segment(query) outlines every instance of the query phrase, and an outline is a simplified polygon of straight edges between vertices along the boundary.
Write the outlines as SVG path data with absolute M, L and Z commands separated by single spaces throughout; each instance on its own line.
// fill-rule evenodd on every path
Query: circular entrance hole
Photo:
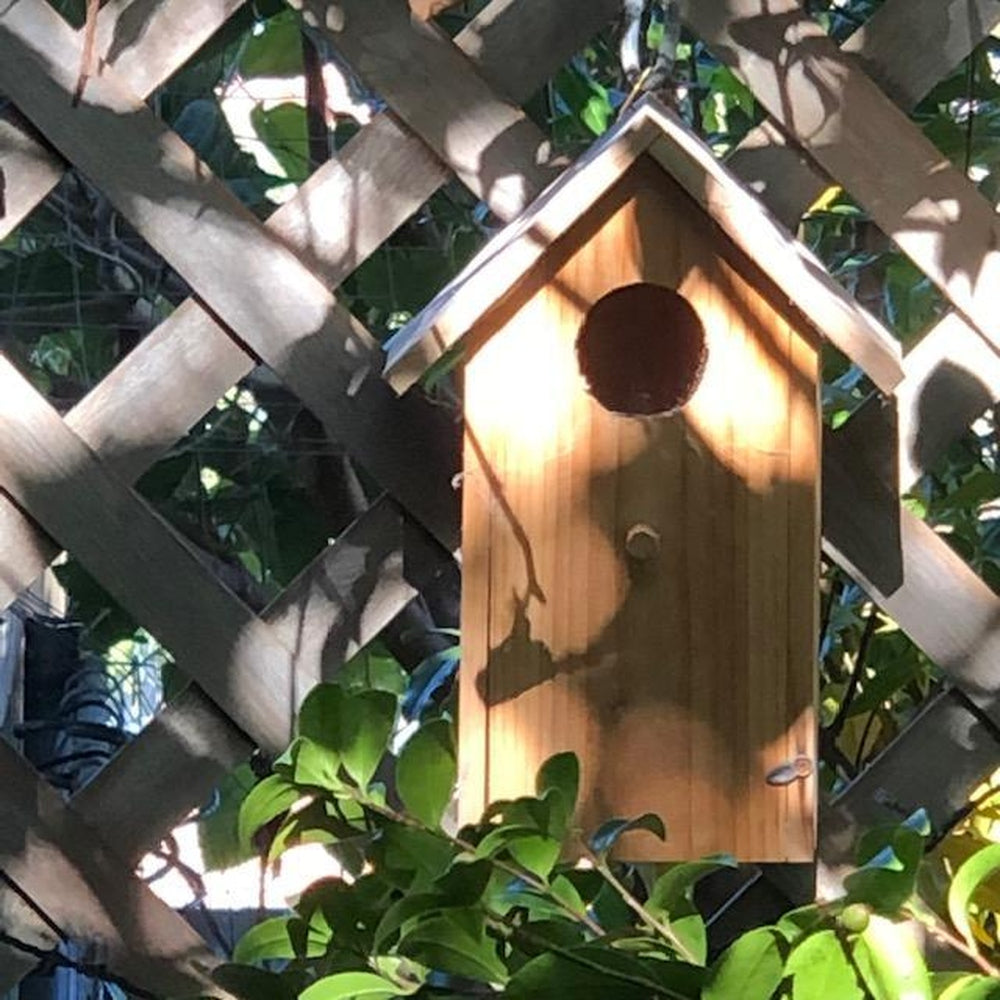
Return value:
M 649 283 L 638 283 L 617 289 L 600 298 L 588 311 L 581 326 L 576 343 L 578 365 L 591 394 L 606 410 L 626 415 L 659 415 L 673 413 L 690 399 L 700 380 L 707 357 L 704 328 L 695 310 L 683 296 L 669 288 Z

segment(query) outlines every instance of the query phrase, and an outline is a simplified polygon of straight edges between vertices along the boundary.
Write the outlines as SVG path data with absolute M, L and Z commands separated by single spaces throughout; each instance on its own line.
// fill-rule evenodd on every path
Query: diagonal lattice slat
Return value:
M 162 335 L 149 339 L 69 417 L 79 416 L 79 423 L 115 462 L 116 466 L 134 476 L 182 431 L 191 418 L 178 414 L 168 398 L 157 412 L 160 417 L 167 417 L 165 429 L 157 420 L 146 421 L 151 425 L 141 437 L 141 448 L 135 448 L 135 437 L 122 442 L 118 430 L 120 426 L 112 418 L 129 407 L 128 397 L 134 396 L 140 388 L 147 390 L 143 397 L 146 404 L 140 412 L 149 415 L 150 390 L 163 387 L 152 382 L 149 373 L 161 369 L 153 360 L 167 349 L 175 355 L 181 334 L 188 334 L 190 349 L 185 355 L 195 361 L 207 338 L 189 336 L 193 334 L 217 333 L 218 329 L 213 324 L 187 324 L 168 330 L 172 335 L 167 343 L 166 329 L 157 332 Z M 156 762 L 163 770 L 168 762 L 173 763 L 175 774 L 184 774 L 183 761 L 202 766 L 203 772 L 216 773 L 211 767 L 205 767 L 208 752 L 225 762 L 227 753 L 239 753 L 240 735 L 227 726 L 223 715 L 194 691 L 188 698 L 169 708 L 131 748 L 119 756 L 106 773 L 108 780 L 95 782 L 84 799 L 92 803 L 93 817 L 123 815 L 121 810 L 108 812 L 103 807 L 113 795 L 109 787 L 119 793 L 119 800 L 128 803 L 135 800 L 129 794 L 138 774 L 142 784 L 149 771 L 147 765 Z M 499 0 L 485 10 L 480 20 L 462 34 L 470 46 L 479 46 L 487 69 L 494 69 L 501 78 L 506 71 L 514 86 L 532 87 L 532 74 L 540 74 L 541 61 L 532 58 L 531 45 L 525 46 L 511 34 L 509 13 L 512 5 L 508 0 Z M 370 237 L 370 246 L 365 251 L 364 242 L 368 230 L 356 223 L 352 225 L 354 240 L 345 247 L 351 252 L 338 259 L 329 259 L 340 250 L 342 241 L 334 239 L 326 243 L 315 238 L 323 233 L 306 212 L 292 213 L 309 193 L 309 208 L 332 207 L 328 193 L 333 184 L 313 184 L 314 178 L 292 206 L 286 206 L 274 221 L 286 224 L 288 230 L 303 231 L 313 241 L 307 257 L 313 257 L 317 249 L 322 252 L 317 261 L 319 270 L 335 280 L 347 273 L 350 267 L 344 265 L 350 260 L 357 264 L 362 253 L 369 252 L 403 219 L 393 221 L 390 213 L 380 212 L 378 222 L 383 227 L 379 235 Z M 334 198 L 356 195 L 357 177 L 350 176 L 352 162 L 363 179 L 362 167 L 369 166 L 375 187 L 387 179 L 383 166 L 388 161 L 380 154 L 379 143 L 370 140 L 380 134 L 387 141 L 406 139 L 411 153 L 418 151 L 423 154 L 424 146 L 398 130 L 390 117 L 383 115 L 342 152 L 339 163 L 348 183 L 337 183 L 336 187 L 344 189 L 343 193 L 337 192 Z M 535 9 L 532 15 L 538 29 L 532 36 L 538 43 L 538 51 L 549 54 L 559 51 L 556 42 L 570 50 L 599 25 L 593 18 L 576 19 L 580 34 L 579 42 L 570 42 L 570 34 L 561 28 L 565 20 L 555 2 L 548 9 L 548 21 Z M 393 188 L 395 197 L 387 202 L 400 206 L 402 217 L 410 213 L 402 208 L 402 197 L 408 187 L 418 189 L 412 197 L 413 208 L 444 178 L 440 168 L 435 162 L 424 173 L 426 180 L 415 169 L 411 154 L 405 173 L 398 171 L 400 183 Z M 173 738 L 190 722 L 198 722 L 202 741 L 197 744 L 207 748 L 206 757 L 178 756 L 179 740 Z M 156 831 L 154 816 L 152 823 L 139 823 L 135 844 L 153 842 L 166 828 Z M 191 377 L 201 373 L 196 363 L 188 373 L 180 366 L 174 366 L 181 375 L 177 386 L 183 383 L 187 392 L 175 394 L 185 400 L 190 396 Z M 399 605 L 400 595 L 394 591 L 387 606 L 383 601 L 383 610 L 387 616 Z M 39 559 L 45 559 L 47 545 L 34 546 L 31 561 L 40 565 Z M 160 742 L 174 751 L 165 759 L 155 756 Z M 218 391 L 206 396 L 201 406 L 217 397 L 228 383 L 224 379 Z M 197 788 L 189 779 L 186 786 L 194 792 L 188 804 L 194 804 Z M 158 734 L 166 729 L 171 736 L 165 741 L 157 741 Z M 518 66 L 518 59 L 525 59 L 529 72 Z M 236 352 L 229 350 L 226 354 L 238 365 Z M 376 202 L 383 207 L 388 200 L 383 197 Z M 143 348 L 148 345 L 152 348 L 145 358 Z M 25 555 L 32 546 L 24 546 L 20 551 Z M 516 53 L 504 50 L 516 44 Z M 179 725 L 171 727 L 171 718 L 176 718 Z M 235 372 L 229 379 L 234 382 L 238 376 Z M 164 394 L 153 392 L 154 400 Z M 371 520 L 367 514 L 360 524 Z M 124 770 L 121 781 L 114 780 Z M 225 339 L 215 336 L 216 344 Z M 492 41 L 484 45 L 484 36 Z M 189 316 L 197 311 L 188 309 Z M 210 733 L 203 732 L 207 724 Z M 14 509 L 6 506 L 6 513 Z M 21 528 L 28 522 L 20 521 Z M 143 746 L 150 752 L 142 753 Z M 349 570 L 346 579 L 352 579 Z M 357 155 L 351 155 L 356 147 Z
M 537 48 L 534 58 L 522 51 L 531 47 L 524 44 L 525 38 L 546 38 L 562 47 L 551 51 L 566 54 L 573 49 L 567 49 L 569 32 L 565 28 L 571 22 L 574 29 L 589 18 L 590 32 L 600 27 L 615 7 L 615 3 L 599 2 L 583 5 L 571 4 L 573 17 L 568 23 L 564 10 L 558 18 L 548 22 L 547 35 L 529 33 L 519 34 L 524 25 L 536 25 L 539 18 L 544 22 L 546 14 L 538 4 L 518 2 L 514 0 L 496 0 L 484 13 L 473 27 L 459 37 L 458 43 L 466 52 L 479 58 L 484 79 L 516 99 L 522 99 L 530 91 L 532 74 L 536 82 L 558 65 L 554 54 L 550 59 L 546 48 Z M 510 188 L 493 184 L 482 154 L 484 150 L 489 150 L 491 140 L 474 131 L 475 122 L 460 118 L 452 135 L 462 141 L 453 149 L 443 139 L 447 134 L 447 121 L 444 130 L 433 114 L 433 109 L 418 96 L 405 92 L 405 81 L 397 78 L 397 85 L 404 88 L 403 93 L 393 93 L 389 101 L 399 106 L 395 109 L 406 118 L 408 127 L 416 127 L 439 154 L 455 161 L 450 165 L 462 172 L 473 189 L 490 196 L 492 207 L 500 214 L 505 214 L 511 210 L 509 202 L 504 202 L 503 198 L 510 197 Z M 402 158 L 388 155 L 392 144 L 398 142 L 415 157 L 415 161 L 425 173 L 425 178 L 408 186 L 410 197 L 414 199 L 413 208 L 423 199 L 417 193 L 423 183 L 427 195 L 439 184 L 445 175 L 439 162 L 417 138 L 390 116 L 382 115 L 376 121 L 376 125 L 365 129 L 352 143 L 358 155 L 356 163 L 364 166 L 358 171 L 375 192 L 380 190 L 378 178 L 387 174 L 378 172 L 394 169 L 398 179 L 407 180 Z M 380 227 L 385 225 L 380 218 L 375 218 L 370 229 L 362 227 L 361 248 L 342 235 L 345 229 L 339 227 L 315 226 L 321 233 L 328 234 L 328 244 L 319 241 L 320 250 L 317 254 L 307 250 L 301 255 L 312 270 L 332 283 L 344 276 L 352 266 L 391 232 L 391 226 L 380 239 Z M 154 457 L 157 451 L 174 440 L 179 435 L 157 434 L 154 424 L 150 422 L 145 449 L 131 447 L 133 441 L 116 439 L 115 424 L 110 418 L 105 421 L 101 419 L 101 408 L 95 405 L 93 410 L 94 422 L 92 432 L 100 442 L 99 450 L 118 468 L 128 471 L 129 478 L 141 471 L 141 467 Z M 213 321 L 194 323 L 187 317 L 197 315 L 197 306 L 186 306 L 187 313 L 171 328 L 166 329 L 157 340 L 153 340 L 148 357 L 167 358 L 172 347 L 183 340 L 176 334 L 186 332 L 189 337 L 187 357 L 193 360 L 200 345 L 198 334 L 207 331 L 208 340 L 220 344 L 224 341 L 231 345 L 230 356 L 233 369 L 242 366 L 241 374 L 245 373 L 251 362 Z M 904 574 L 903 590 L 911 595 L 911 604 L 906 615 L 915 620 L 917 606 L 912 603 L 912 593 L 915 586 L 919 593 L 924 593 L 930 585 L 920 576 L 927 568 L 944 564 L 935 561 L 944 551 L 942 542 L 928 530 L 925 538 L 920 529 L 924 526 L 909 525 L 916 528 L 916 535 L 908 530 L 903 532 L 904 562 L 910 557 L 910 570 Z M 329 195 L 329 200 L 316 199 L 310 202 L 303 198 L 298 201 L 294 210 L 289 210 L 287 215 L 289 231 L 298 235 L 297 242 L 305 242 L 301 235 L 309 232 L 316 223 L 322 209 L 343 207 L 346 199 L 357 192 L 357 178 L 339 178 L 328 187 L 317 182 L 312 191 Z M 423 33 L 417 36 L 405 33 L 415 30 L 397 20 L 394 33 L 390 32 L 384 37 L 394 44 L 404 44 L 404 51 L 413 54 L 425 53 L 424 59 L 451 50 L 449 46 L 432 28 L 420 29 Z M 531 143 L 515 143 L 510 154 L 510 162 L 499 164 L 510 173 L 520 172 L 527 179 L 524 185 L 524 197 L 529 199 L 534 192 L 531 188 L 542 182 L 542 177 L 534 171 L 538 164 L 523 159 L 518 163 L 518 157 L 524 155 L 523 150 L 531 150 Z M 132 376 L 131 380 L 122 377 L 116 384 L 118 388 L 104 396 L 103 404 L 109 407 L 103 413 L 110 414 L 116 407 L 127 408 L 129 398 L 134 398 L 142 383 L 136 376 L 143 374 L 139 368 L 132 369 L 131 373 L 122 366 L 123 374 Z M 977 0 L 972 4 L 962 4 L 969 16 L 969 39 L 974 43 L 989 27 L 972 28 L 972 13 L 982 13 L 983 18 L 991 16 L 991 8 L 995 14 L 995 5 L 982 0 Z M 859 526 L 842 521 L 856 538 L 866 537 L 866 533 L 877 529 L 878 525 L 886 523 L 886 514 L 883 508 L 877 507 L 871 512 L 866 523 Z M 176 422 L 181 432 L 191 422 L 181 423 L 168 398 L 175 393 L 183 397 L 184 378 L 177 378 L 170 383 L 166 399 L 158 393 L 162 407 Z M 957 582 L 954 586 L 954 593 L 959 596 L 967 596 L 971 572 L 958 561 L 958 566 L 950 563 L 945 568 Z M 502 117 L 507 111 L 491 119 L 494 124 L 490 126 L 501 137 L 513 126 L 512 131 L 528 135 L 515 112 L 512 118 Z M 4 158 L 11 148 L 10 134 L 23 138 L 23 132 L 4 130 L 0 131 L 0 164 L 9 162 Z M 963 655 L 968 653 L 970 631 L 958 629 L 953 636 L 953 647 Z M 434 469 L 451 471 L 446 458 L 429 464 L 422 472 L 425 479 L 434 479 Z M 367 56 L 374 61 L 377 72 L 386 73 L 394 68 L 386 66 L 383 54 L 376 50 Z M 363 418 L 364 409 L 345 407 L 342 412 L 343 418 L 349 423 Z M 504 47 L 490 44 L 490 39 L 508 38 L 508 57 L 506 62 L 495 54 Z M 400 415 L 400 409 L 387 404 L 384 427 L 389 427 Z M 934 57 L 928 59 L 924 70 L 926 80 L 933 80 L 937 67 Z M 972 607 L 985 614 L 994 607 L 983 595 L 983 600 L 974 601 Z M 869 480 L 861 480 L 853 495 L 865 500 Z M 454 511 L 441 517 L 446 530 L 454 531 Z M 487 92 L 477 90 L 486 106 L 501 108 Z M 886 40 L 884 51 L 887 59 L 892 52 L 891 31 L 886 30 L 883 36 Z M 357 446 L 362 461 L 370 462 L 367 452 L 368 444 L 363 442 Z M 923 1 L 919 0 L 920 9 L 926 17 L 935 11 Z M 327 260 L 337 258 L 329 272 L 324 272 L 324 254 Z M 33 560 L 39 565 L 50 551 L 46 549 Z M 16 526 L 27 524 L 16 514 L 10 521 Z M 569 11 L 570 5 L 562 4 L 562 0 L 553 0 L 552 5 L 540 5 L 547 8 L 561 4 Z M 961 59 L 961 53 L 949 49 L 948 58 Z M 356 61 L 365 55 L 364 51 L 355 49 L 352 54 Z M 928 561 L 914 565 L 912 558 L 913 553 Z M 65 48 L 64 39 L 55 47 L 60 53 L 60 61 Z M 140 91 L 142 85 L 129 79 L 128 86 Z M 289 343 L 277 346 L 278 350 L 289 349 L 294 340 L 294 335 Z M 394 199 L 384 199 L 394 208 L 403 203 Z M 895 594 L 880 594 L 876 591 L 881 600 L 891 600 Z M 898 78 L 886 69 L 886 78 L 894 81 Z M 945 6 L 953 12 L 956 4 L 941 4 L 938 10 Z M 373 155 L 376 149 L 384 149 L 386 156 Z M 509 43 L 511 38 L 517 38 L 520 49 Z M 506 72 L 510 82 L 505 86 L 501 78 Z M 237 378 L 233 378 L 221 386 L 222 391 Z M 76 66 L 71 55 L 67 59 L 67 65 Z M 935 637 L 931 636 L 925 641 L 933 647 Z M 157 361 L 155 370 L 164 367 L 163 361 Z M 893 6 L 893 0 L 888 0 L 884 10 Z M 937 592 L 939 596 L 941 580 L 936 580 Z M 580 42 L 586 37 L 581 26 Z M 366 64 L 365 73 L 372 73 L 371 67 Z M 451 67 L 450 56 L 442 56 Z M 197 369 L 197 362 L 192 365 L 192 375 Z M 473 130 L 468 134 L 462 134 L 467 127 Z M 149 387 L 149 377 L 147 373 L 145 388 Z M 38 537 L 29 532 L 25 538 Z M 345 50 L 351 43 L 349 38 L 344 46 Z M 184 24 L 182 15 L 176 23 Z M 91 441 L 89 434 L 84 434 L 85 439 Z M 232 323 L 233 317 L 223 316 Z M 516 71 L 516 66 L 521 66 L 521 73 Z M 225 356 L 225 348 L 220 348 L 221 353 Z M 336 186 L 343 179 L 342 188 Z M 120 70 L 123 65 L 120 61 L 117 66 Z M 293 220 L 293 211 L 299 213 Z M 0 525 L 6 526 L 6 518 Z M 349 217 L 349 213 L 343 213 L 344 217 Z M 911 4 L 911 11 L 917 5 Z M 897 49 L 895 59 L 900 55 Z M 890 510 L 889 522 L 893 516 Z M 202 357 L 211 357 L 210 353 Z M 369 241 L 366 249 L 365 240 Z
M 98 19 L 96 49 L 105 64 L 113 66 L 129 79 L 135 91 L 145 97 L 164 81 L 206 41 L 211 37 L 232 13 L 242 5 L 243 0 L 225 0 L 208 9 L 200 0 L 175 0 L 167 5 L 151 0 L 115 0 L 102 6 Z M 36 205 L 46 197 L 62 177 L 66 164 L 51 148 L 40 143 L 15 110 L 9 109 L 0 116 L 0 171 L 6 180 L 5 209 L 0 215 L 0 240 L 8 235 Z M 132 35 L 139 34 L 128 41 L 128 25 L 133 25 Z

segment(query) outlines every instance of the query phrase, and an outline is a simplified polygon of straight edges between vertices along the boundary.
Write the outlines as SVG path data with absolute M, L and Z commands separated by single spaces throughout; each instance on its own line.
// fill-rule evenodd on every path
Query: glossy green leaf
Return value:
M 631 820 L 619 819 L 612 819 L 602 824 L 589 839 L 588 843 L 592 851 L 600 857 L 608 854 L 623 835 L 632 831 L 644 830 L 653 834 L 661 840 L 666 840 L 666 829 L 662 820 L 659 816 L 653 813 L 647 813 Z
M 436 970 L 492 983 L 504 983 L 507 978 L 507 970 L 497 953 L 497 944 L 484 931 L 481 912 L 473 911 L 450 911 L 442 915 L 429 917 L 401 938 L 398 947 L 400 953 Z
M 859 984 L 852 962 L 836 932 L 831 929 L 808 935 L 792 951 L 785 968 L 785 974 L 793 977 L 792 1000 L 823 1000 L 830 997 L 839 1000 L 865 1000 L 865 994 Z
M 304 925 L 297 917 L 279 916 L 266 919 L 250 928 L 239 940 L 233 950 L 234 962 L 249 963 L 277 959 L 291 959 L 296 957 L 293 926 L 296 921 Z M 308 926 L 305 943 L 307 957 L 318 957 L 324 953 L 330 938 L 329 929 L 324 926 Z
M 784 974 L 784 959 L 780 944 L 781 938 L 773 928 L 765 927 L 753 930 L 740 937 L 727 948 L 711 967 L 703 996 L 704 1000 L 771 1000 L 781 984 Z
M 561 846 L 559 841 L 535 834 L 513 839 L 509 845 L 509 851 L 515 862 L 544 881 L 547 880 L 560 856 Z
M 776 928 L 790 944 L 795 944 L 806 935 L 817 929 L 827 918 L 822 908 L 814 903 L 790 911 L 782 916 L 776 924 Z
M 970 947 L 976 948 L 975 938 L 969 920 L 969 907 L 975 892 L 980 885 L 1000 870 L 1000 844 L 989 844 L 968 858 L 956 871 L 950 885 L 947 900 L 948 913 L 951 921 Z
M 913 894 L 919 865 L 923 856 L 925 840 L 921 832 L 903 825 L 886 834 L 876 831 L 869 835 L 861 853 L 862 867 L 849 875 L 844 881 L 848 901 L 866 904 L 883 913 L 895 912 Z M 888 841 L 876 849 L 880 837 Z
M 932 995 L 928 971 L 910 930 L 906 927 L 878 914 L 873 914 L 866 929 L 855 939 L 852 951 L 853 959 L 873 1000 L 931 1000 Z
M 303 791 L 280 775 L 270 775 L 262 780 L 256 787 L 251 790 L 241 805 L 238 820 L 238 836 L 241 844 L 249 846 L 254 833 L 273 819 L 290 809 L 303 795 Z
M 298 729 L 300 735 L 308 738 L 338 754 L 345 770 L 360 787 L 367 786 L 385 752 L 396 714 L 397 700 L 393 694 L 383 691 L 348 692 L 338 684 L 328 683 L 319 685 L 306 697 L 299 714 Z
M 684 862 L 673 865 L 658 878 L 654 884 L 646 907 L 654 917 L 667 921 L 686 949 L 687 955 L 697 962 L 704 963 L 707 953 L 707 937 L 704 921 L 693 902 L 695 886 L 701 879 L 722 868 L 736 868 L 736 861 L 728 855 L 692 862 Z
M 238 68 L 244 77 L 269 76 L 294 76 L 303 73 L 302 32 L 300 19 L 295 12 L 289 10 L 270 18 L 264 23 L 262 32 L 247 39 Z
M 582 916 L 586 911 L 586 906 L 579 892 L 572 882 L 564 875 L 560 874 L 553 878 L 549 886 L 550 893 L 572 912 Z
M 398 760 L 396 773 L 397 791 L 407 810 L 428 827 L 438 827 L 451 798 L 457 775 L 457 767 L 451 723 L 444 719 L 435 719 L 419 729 L 403 748 Z
M 934 1000 L 1000 1000 L 1000 981 L 990 976 L 959 973 L 933 973 L 931 977 Z
M 578 759 L 574 753 L 566 752 L 552 756 L 541 765 L 536 778 L 536 792 L 539 797 L 558 796 L 560 805 L 548 832 L 559 840 L 566 836 L 577 805 L 580 776 Z
M 367 787 L 386 751 L 395 720 L 398 702 L 395 696 L 388 691 L 361 691 L 350 698 L 349 709 L 355 716 L 357 726 L 350 744 L 341 749 L 343 764 L 348 773 L 363 788 Z
M 299 1000 L 384 1000 L 405 995 L 395 984 L 381 976 L 372 973 L 360 971 L 339 973 L 319 979 L 300 994 Z
M 223 964 L 212 970 L 212 980 L 239 1000 L 295 1000 L 298 992 L 292 980 L 280 974 L 244 965 L 234 964 Z
M 306 737 L 298 737 L 288 751 L 290 777 L 296 784 L 312 786 L 334 791 L 344 787 L 344 782 L 339 778 L 340 756 L 335 751 Z

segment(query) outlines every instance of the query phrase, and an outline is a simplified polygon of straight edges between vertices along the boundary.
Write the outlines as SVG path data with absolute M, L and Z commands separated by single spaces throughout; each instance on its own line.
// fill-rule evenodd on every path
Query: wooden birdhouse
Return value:
M 878 380 L 892 354 L 886 336 L 676 118 L 649 100 L 550 187 L 390 344 L 386 377 L 402 392 L 448 351 L 460 350 L 464 374 L 463 608 L 459 722 L 460 810 L 464 819 L 477 819 L 487 802 L 531 792 L 537 766 L 552 753 L 572 749 L 581 760 L 583 824 L 656 811 L 667 821 L 667 843 L 637 832 L 622 852 L 635 860 L 678 859 L 725 851 L 755 861 L 807 861 L 814 857 L 820 440 L 818 347 L 827 335 Z

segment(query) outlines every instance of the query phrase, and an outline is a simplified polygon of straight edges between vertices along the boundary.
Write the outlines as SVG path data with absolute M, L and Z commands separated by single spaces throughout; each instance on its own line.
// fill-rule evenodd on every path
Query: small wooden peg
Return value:
M 651 525 L 644 523 L 637 523 L 627 530 L 625 541 L 625 547 L 628 554 L 635 559 L 645 561 L 654 557 L 659 553 L 661 541 L 660 533 Z

